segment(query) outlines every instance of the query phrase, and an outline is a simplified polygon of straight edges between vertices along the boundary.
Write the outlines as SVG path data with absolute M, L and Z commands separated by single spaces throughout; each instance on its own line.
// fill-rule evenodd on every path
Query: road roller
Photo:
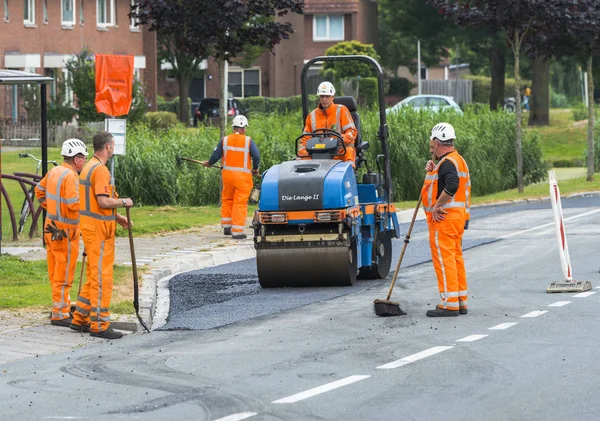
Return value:
M 388 133 L 383 92 L 383 72 L 378 62 L 369 56 L 349 56 L 327 56 L 317 57 L 307 62 L 301 71 L 301 86 L 303 115 L 302 128 L 309 111 L 306 84 L 307 70 L 315 63 L 354 60 L 370 64 L 377 75 L 378 85 L 379 128 L 377 136 L 382 152 L 370 166 L 365 152 L 369 147 L 368 139 L 363 139 L 355 98 L 348 96 L 335 97 L 334 102 L 345 105 L 350 111 L 357 129 L 355 170 L 351 163 L 339 160 L 346 152 L 342 136 L 336 130 L 320 129 L 310 133 L 301 133 L 295 140 L 296 154 L 299 159 L 275 165 L 264 172 L 258 206 L 253 219 L 253 223 L 258 279 L 262 287 L 353 286 L 357 279 L 378 279 L 387 277 L 392 263 L 392 239 L 400 236 L 398 221 L 392 201 L 391 172 L 388 147 Z M 307 139 L 306 150 L 311 159 L 302 159 L 298 154 L 298 142 L 303 138 Z M 363 166 L 362 176 L 356 175 Z

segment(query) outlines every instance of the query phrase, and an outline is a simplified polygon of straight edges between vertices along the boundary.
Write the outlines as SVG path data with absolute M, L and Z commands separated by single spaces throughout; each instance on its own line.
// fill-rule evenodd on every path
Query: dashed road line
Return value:
M 484 338 L 488 336 L 487 334 L 474 334 L 476 335 L 471 335 L 457 340 L 456 342 L 473 342 Z
M 509 323 L 503 323 L 487 329 L 489 330 L 505 330 L 518 324 L 517 322 L 507 322 Z
M 584 292 L 573 295 L 572 297 L 577 298 L 584 298 L 590 296 L 597 293 L 595 292 L 597 291 L 586 291 L 588 292 Z
M 329 391 L 334 390 L 341 387 L 346 386 L 371 377 L 370 375 L 354 375 L 323 385 L 283 398 L 276 400 L 270 403 L 277 404 L 294 403 L 302 400 L 310 398 Z
M 559 301 L 548 305 L 548 307 L 561 307 L 571 303 L 571 301 Z
M 548 312 L 545 310 L 536 310 L 538 311 L 533 311 L 524 315 L 523 315 L 519 317 L 526 318 L 532 318 L 540 316 Z
M 241 412 L 243 413 L 238 413 L 234 414 L 215 420 L 216 421 L 240 421 L 257 415 L 257 413 L 253 412 Z
M 438 347 L 433 347 L 426 350 L 403 358 L 377 367 L 375 368 L 379 369 L 392 369 L 400 367 L 411 363 L 428 357 L 439 353 L 453 348 L 455 346 L 436 346 Z

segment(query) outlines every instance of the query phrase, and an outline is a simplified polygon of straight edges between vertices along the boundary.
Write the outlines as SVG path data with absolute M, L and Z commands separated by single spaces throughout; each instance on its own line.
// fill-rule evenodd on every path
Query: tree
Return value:
M 171 65 L 171 72 L 177 78 L 179 91 L 179 120 L 187 125 L 189 121 L 190 114 L 188 97 L 190 84 L 193 78 L 201 74 L 200 65 L 205 57 L 191 55 L 186 53 L 182 47 L 182 38 L 174 35 L 163 34 L 161 31 L 157 31 L 158 57 L 160 62 L 165 61 Z
M 499 30 L 506 30 L 507 40 L 513 51 L 514 59 L 515 94 L 517 100 L 516 119 L 516 159 L 517 185 L 519 193 L 523 192 L 524 185 L 523 178 L 522 123 L 520 60 L 521 49 L 525 39 L 529 32 L 535 33 L 539 37 L 555 34 L 557 23 L 567 10 L 565 6 L 569 0 L 488 0 L 484 2 L 477 0 L 428 0 L 442 14 L 452 18 L 461 26 Z
M 273 47 L 288 37 L 293 31 L 291 23 L 278 21 L 288 13 L 303 13 L 303 0 L 231 0 L 219 1 L 199 0 L 182 2 L 173 0 L 134 0 L 129 16 L 139 20 L 140 24 L 148 25 L 149 30 L 159 32 L 163 35 L 177 37 L 180 48 L 188 55 L 198 57 L 214 57 L 219 64 L 222 86 L 224 82 L 224 63 L 242 54 L 245 47 L 249 45 L 265 47 L 272 51 Z M 226 120 L 226 102 L 221 89 L 220 96 L 221 108 L 221 134 L 224 135 Z
M 359 76 L 364 77 L 369 77 L 374 75 L 374 70 L 369 64 L 353 61 L 343 61 L 339 62 L 325 62 L 323 70 L 333 69 L 337 80 Z M 326 56 L 361 55 L 369 56 L 379 61 L 379 56 L 374 48 L 372 44 L 364 44 L 358 41 L 345 41 L 337 44 L 327 49 L 325 53 Z

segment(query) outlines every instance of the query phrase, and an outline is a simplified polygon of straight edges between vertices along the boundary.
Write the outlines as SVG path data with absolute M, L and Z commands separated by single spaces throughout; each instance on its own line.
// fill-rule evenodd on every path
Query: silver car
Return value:
M 436 112 L 443 109 L 453 109 L 462 116 L 463 112 L 457 103 L 453 99 L 452 97 L 439 95 L 414 95 L 406 98 L 390 108 L 386 109 L 386 113 L 397 111 L 403 107 L 410 107 L 416 110 L 425 109 Z

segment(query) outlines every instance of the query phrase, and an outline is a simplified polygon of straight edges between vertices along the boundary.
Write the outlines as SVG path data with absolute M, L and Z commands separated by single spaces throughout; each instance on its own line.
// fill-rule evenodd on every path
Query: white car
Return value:
M 439 95 L 414 95 L 406 98 L 390 108 L 386 109 L 386 114 L 397 111 L 403 107 L 410 107 L 416 110 L 427 109 L 436 112 L 443 109 L 453 109 L 462 116 L 463 112 L 457 103 L 453 99 L 452 97 Z

